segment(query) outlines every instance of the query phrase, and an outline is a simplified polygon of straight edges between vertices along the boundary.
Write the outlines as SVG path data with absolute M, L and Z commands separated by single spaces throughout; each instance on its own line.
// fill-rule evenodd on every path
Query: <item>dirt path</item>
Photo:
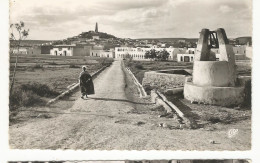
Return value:
M 250 149 L 250 144 L 247 139 L 250 139 L 250 129 L 246 128 L 240 128 L 238 124 L 230 125 L 223 129 L 216 131 L 194 130 L 171 130 L 158 127 L 158 123 L 163 120 L 156 115 L 138 114 L 128 114 L 131 110 L 135 109 L 135 105 L 146 105 L 128 100 L 125 95 L 125 87 L 124 74 L 120 65 L 120 61 L 115 61 L 110 67 L 102 72 L 94 81 L 96 94 L 91 96 L 89 100 L 77 99 L 74 105 L 63 114 L 57 117 L 48 119 L 40 119 L 35 121 L 31 121 L 21 124 L 17 124 L 10 126 L 10 144 L 11 148 L 26 149 L 95 149 L 111 150 L 113 149 L 142 150 L 160 149 L 177 150 L 241 150 Z M 239 133 L 231 139 L 227 135 L 228 130 L 234 128 L 239 128 Z M 218 144 L 210 144 L 211 139 L 215 140 Z

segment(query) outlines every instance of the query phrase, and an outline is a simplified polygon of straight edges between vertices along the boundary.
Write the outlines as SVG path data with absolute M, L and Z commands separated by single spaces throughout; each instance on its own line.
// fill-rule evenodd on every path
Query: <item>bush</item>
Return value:
M 9 97 L 9 101 L 10 109 L 11 111 L 15 110 L 20 107 L 24 107 L 31 106 L 35 104 L 42 104 L 44 101 L 36 94 L 31 91 L 25 91 L 18 88 L 14 90 L 12 95 Z
M 10 106 L 10 110 L 14 110 L 20 107 L 24 107 L 31 106 L 37 104 L 43 104 L 45 101 L 40 98 L 43 97 L 57 96 L 59 93 L 51 89 L 46 85 L 44 84 L 34 83 L 32 84 L 24 84 L 14 89 L 12 95 L 11 94 L 9 98 Z
M 23 91 L 31 91 L 36 94 L 43 97 L 48 97 L 57 96 L 59 93 L 51 89 L 48 85 L 44 84 L 36 83 L 32 83 L 34 84 L 24 84 L 20 86 L 20 89 Z
M 135 68 L 143 70 L 144 69 L 143 65 L 138 64 L 134 66 L 136 67 Z
M 144 87 L 143 85 L 145 92 L 148 94 L 146 95 L 151 95 L 151 90 L 155 89 L 153 88 L 155 87 L 151 87 L 150 85 L 145 85 Z

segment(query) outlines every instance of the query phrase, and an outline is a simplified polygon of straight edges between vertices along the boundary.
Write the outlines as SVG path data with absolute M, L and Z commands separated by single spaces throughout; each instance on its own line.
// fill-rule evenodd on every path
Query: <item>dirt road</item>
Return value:
M 115 61 L 112 65 L 101 73 L 94 81 L 96 94 L 91 96 L 88 100 L 83 100 L 79 96 L 72 107 L 59 116 L 48 119 L 40 119 L 10 126 L 10 147 L 17 149 L 97 149 L 110 150 L 114 149 L 141 150 L 163 149 L 174 150 L 235 150 L 242 150 L 251 148 L 248 139 L 250 139 L 250 130 L 241 128 L 240 129 L 239 124 L 230 125 L 223 129 L 216 131 L 194 130 L 171 130 L 158 127 L 159 122 L 168 119 L 158 118 L 158 115 L 144 114 L 129 114 L 135 107 L 135 105 L 150 105 L 138 102 L 128 101 L 125 94 L 125 82 L 124 73 L 121 68 L 120 61 Z M 227 137 L 228 130 L 233 128 L 238 128 L 239 132 L 231 139 Z M 212 139 L 216 141 L 216 144 L 209 144 Z

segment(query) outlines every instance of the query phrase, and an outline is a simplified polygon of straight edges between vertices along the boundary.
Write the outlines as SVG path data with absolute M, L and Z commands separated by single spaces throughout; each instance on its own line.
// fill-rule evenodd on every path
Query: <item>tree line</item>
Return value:
M 154 49 L 152 49 L 148 51 L 147 50 L 144 57 L 147 59 L 151 59 L 164 61 L 168 60 L 170 54 L 164 49 L 162 51 L 158 51 Z

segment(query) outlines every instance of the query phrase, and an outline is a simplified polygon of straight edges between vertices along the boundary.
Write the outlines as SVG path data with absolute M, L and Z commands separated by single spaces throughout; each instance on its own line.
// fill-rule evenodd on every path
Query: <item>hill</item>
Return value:
M 93 36 L 99 36 L 99 38 L 105 39 L 116 38 L 116 37 L 110 34 L 105 33 L 101 32 L 97 32 L 89 31 L 88 32 L 84 32 L 82 33 L 77 37 L 82 38 L 92 39 Z
M 53 42 L 56 40 L 22 40 L 21 42 L 21 46 L 27 46 L 40 45 Z M 13 42 L 11 39 L 10 42 L 11 46 Z
M 195 42 L 193 43 L 197 42 L 198 38 L 141 38 L 136 40 L 156 40 L 162 42 L 177 42 L 181 40 L 185 40 L 186 43 L 186 41 L 189 42 Z
M 198 38 L 141 38 L 136 40 L 148 40 L 152 41 L 153 40 L 163 42 L 176 42 L 180 41 L 185 40 L 185 42 L 189 42 L 196 43 L 198 40 Z M 237 44 L 244 45 L 248 43 L 249 42 L 251 46 L 252 42 L 252 37 L 248 36 L 244 36 L 242 37 L 238 37 L 233 40 L 236 40 Z

